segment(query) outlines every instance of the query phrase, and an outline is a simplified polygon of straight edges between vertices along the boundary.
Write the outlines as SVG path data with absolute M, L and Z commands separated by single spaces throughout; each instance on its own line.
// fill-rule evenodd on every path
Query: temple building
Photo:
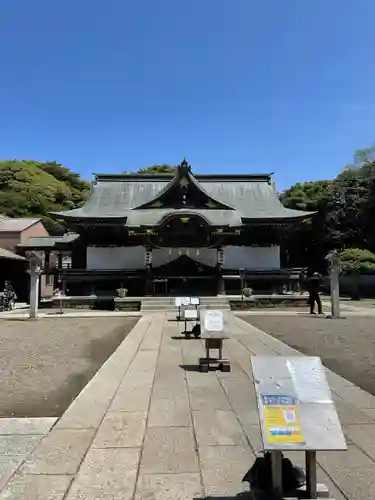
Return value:
M 270 174 L 233 175 L 194 175 L 185 159 L 176 169 L 176 174 L 123 174 L 119 175 L 97 174 L 89 198 L 81 208 L 55 213 L 54 216 L 65 221 L 70 233 L 49 243 L 45 250 L 59 253 L 60 279 L 72 294 L 116 294 L 117 288 L 127 288 L 129 296 L 190 294 L 199 295 L 211 295 L 237 293 L 246 282 L 253 286 L 261 279 L 262 287 L 289 272 L 283 261 L 281 248 L 284 228 L 310 217 L 311 213 L 285 208 L 278 199 Z M 62 256 L 71 258 L 71 266 L 63 269 Z M 34 238 L 27 245 L 42 248 Z

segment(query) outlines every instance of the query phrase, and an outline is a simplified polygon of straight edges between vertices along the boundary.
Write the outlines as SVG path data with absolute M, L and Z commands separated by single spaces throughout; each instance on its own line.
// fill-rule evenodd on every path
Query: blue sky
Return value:
M 0 114 L 0 157 L 58 161 L 89 178 L 92 172 L 117 172 L 133 170 L 155 163 L 178 163 L 186 155 L 196 172 L 219 173 L 274 172 L 279 190 L 295 182 L 333 177 L 352 159 L 355 149 L 375 144 L 375 0 L 63 0 L 2 0 L 0 8 Z

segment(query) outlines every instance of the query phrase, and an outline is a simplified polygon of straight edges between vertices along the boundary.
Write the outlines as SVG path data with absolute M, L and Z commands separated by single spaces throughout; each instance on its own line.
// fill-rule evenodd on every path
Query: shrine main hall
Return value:
M 254 287 L 267 288 L 279 277 L 290 272 L 283 262 L 282 243 L 284 229 L 311 217 L 311 213 L 285 208 L 279 200 L 270 174 L 239 175 L 235 174 L 195 175 L 185 159 L 176 169 L 175 174 L 124 174 L 118 175 L 96 174 L 91 192 L 85 204 L 80 208 L 52 214 L 57 218 L 64 221 L 69 231 L 64 237 L 56 238 L 46 251 L 56 253 L 61 266 L 61 256 L 70 255 L 71 266 L 57 269 L 70 294 L 87 295 L 91 293 L 115 295 L 118 288 L 126 288 L 128 296 L 161 295 L 215 295 L 239 293 L 244 283 Z

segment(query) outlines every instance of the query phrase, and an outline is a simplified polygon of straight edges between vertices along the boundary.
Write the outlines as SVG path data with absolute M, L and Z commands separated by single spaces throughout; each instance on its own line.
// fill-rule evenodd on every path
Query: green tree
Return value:
M 320 267 L 324 265 L 324 257 L 331 249 L 358 248 L 369 249 L 375 252 L 375 232 L 373 228 L 375 217 L 375 162 L 365 162 L 361 167 L 346 169 L 331 181 L 318 181 L 306 183 L 298 183 L 280 195 L 281 201 L 290 208 L 316 211 L 317 213 L 313 218 L 295 229 L 290 231 L 287 240 L 288 244 L 292 247 L 292 253 L 297 254 L 299 261 L 312 262 Z
M 157 164 L 145 168 L 139 169 L 137 173 L 142 174 L 175 174 L 176 170 L 177 167 L 166 164 Z
M 61 234 L 65 227 L 51 217 L 50 212 L 68 210 L 80 206 L 86 199 L 90 189 L 90 184 L 68 169 L 55 162 L 44 163 L 30 160 L 5 160 L 0 162 L 0 213 L 10 217 L 41 217 L 47 229 L 52 234 Z
M 358 248 L 350 248 L 341 251 L 339 254 L 341 261 L 341 273 L 352 277 L 353 282 L 351 292 L 352 300 L 360 300 L 360 275 L 365 274 L 371 274 L 375 273 L 375 254 L 371 251 Z
M 309 266 L 315 270 L 325 271 L 325 257 L 332 245 L 333 232 L 330 226 L 329 207 L 332 185 L 332 181 L 315 181 L 313 182 L 298 183 L 280 194 L 280 199 L 284 206 L 292 209 L 316 212 L 314 216 L 291 228 L 285 231 L 284 244 L 287 250 L 289 257 L 287 264 L 293 266 Z
M 353 163 L 346 166 L 345 169 L 352 169 L 359 168 L 363 166 L 367 163 L 371 163 L 375 162 L 375 145 L 365 148 L 357 149 L 354 154 Z

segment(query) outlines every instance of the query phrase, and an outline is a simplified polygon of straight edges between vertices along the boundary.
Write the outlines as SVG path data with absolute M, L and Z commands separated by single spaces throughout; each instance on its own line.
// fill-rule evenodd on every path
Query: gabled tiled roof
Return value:
M 197 186 L 210 197 L 229 209 L 191 209 L 185 208 L 177 209 L 155 208 L 139 209 L 144 205 L 155 199 L 162 194 L 175 176 L 166 174 L 158 175 L 147 175 L 142 174 L 134 175 L 124 175 L 97 175 L 89 198 L 83 207 L 69 211 L 54 213 L 59 217 L 68 220 L 91 219 L 116 219 L 129 227 L 143 225 L 158 225 L 169 214 L 182 213 L 197 213 L 207 220 L 209 224 L 220 226 L 240 226 L 243 222 L 262 221 L 286 221 L 306 218 L 313 213 L 285 208 L 279 200 L 271 183 L 271 178 L 270 174 L 238 175 L 200 175 L 192 176 Z

